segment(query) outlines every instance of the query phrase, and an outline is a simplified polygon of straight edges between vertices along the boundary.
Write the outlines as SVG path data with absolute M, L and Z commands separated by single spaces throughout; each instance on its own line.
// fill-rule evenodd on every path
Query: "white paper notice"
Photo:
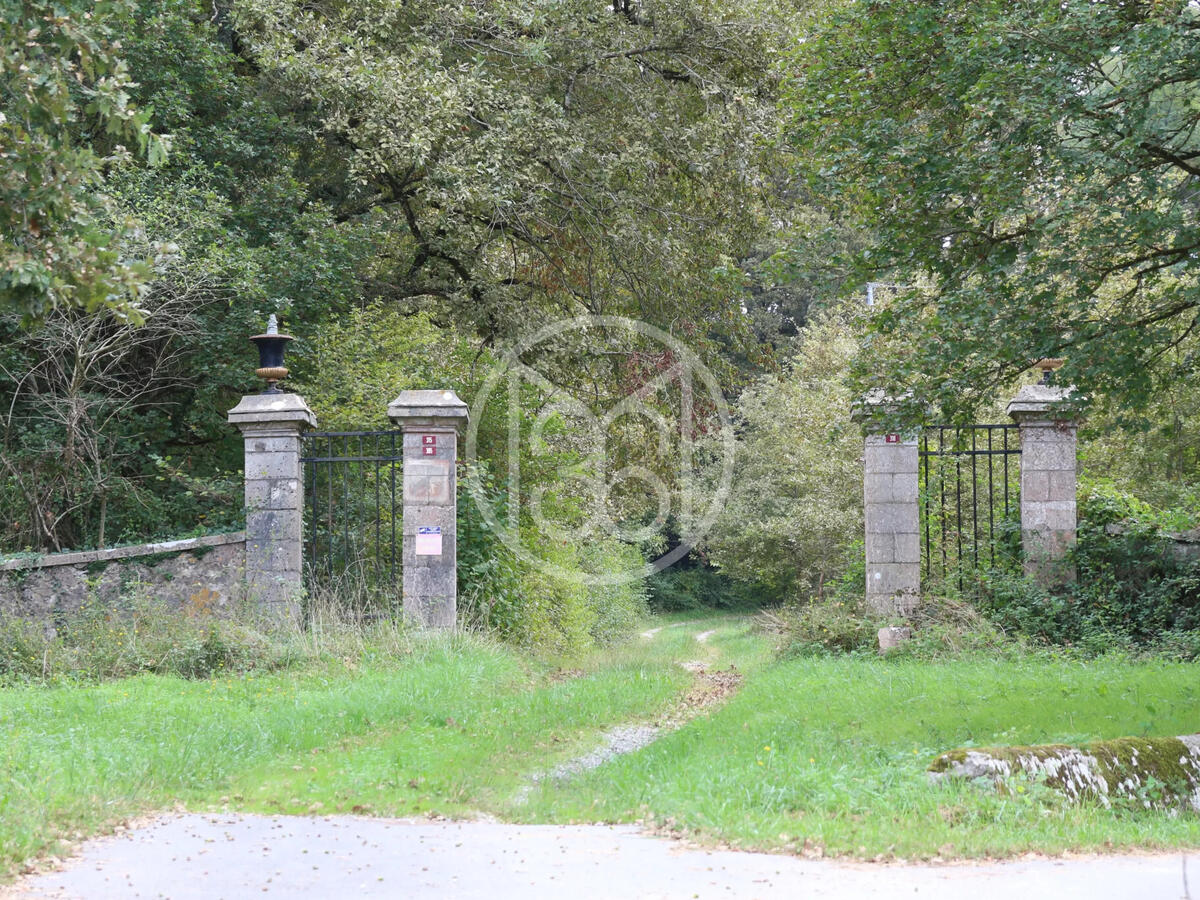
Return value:
M 440 526 L 418 526 L 418 532 L 416 536 L 415 555 L 438 556 L 442 555 L 442 535 Z

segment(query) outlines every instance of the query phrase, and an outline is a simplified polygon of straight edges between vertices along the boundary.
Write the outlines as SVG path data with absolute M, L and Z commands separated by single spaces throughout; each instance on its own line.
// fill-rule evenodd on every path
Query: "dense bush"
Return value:
M 1116 647 L 1165 648 L 1174 655 L 1191 656 L 1200 644 L 1200 561 L 1188 561 L 1175 553 L 1163 526 L 1186 524 L 1189 518 L 1186 510 L 1158 510 L 1107 483 L 1084 484 L 1077 542 L 1071 557 L 1077 573 L 1075 582 L 1051 591 L 1022 576 L 994 571 L 981 578 L 978 603 L 989 619 L 1004 630 L 1046 643 L 1070 645 L 1097 652 Z
M 885 618 L 871 614 L 862 599 L 834 599 L 790 605 L 770 619 L 772 627 L 781 634 L 781 650 L 784 655 L 816 656 L 844 653 L 872 653 L 877 649 L 877 631 L 886 624 Z
M 689 557 L 671 567 L 656 573 L 647 579 L 650 608 L 657 612 L 674 612 L 701 609 L 723 609 L 727 610 L 746 609 L 763 605 L 764 596 L 770 596 L 757 585 L 737 580 L 693 557 Z

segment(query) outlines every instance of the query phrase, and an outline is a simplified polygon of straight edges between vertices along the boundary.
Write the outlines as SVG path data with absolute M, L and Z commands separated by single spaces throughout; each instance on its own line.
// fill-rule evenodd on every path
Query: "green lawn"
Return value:
M 825 852 L 871 857 L 1000 856 L 1033 850 L 1200 846 L 1200 816 L 1070 805 L 1040 786 L 1008 794 L 970 784 L 931 786 L 924 771 L 937 753 L 957 746 L 1082 741 L 1126 735 L 1173 735 L 1194 732 L 1200 724 L 1200 665 L 1098 660 L 1086 662 L 1033 658 L 1016 660 L 970 659 L 939 663 L 844 658 L 788 660 L 762 671 L 726 706 L 643 750 L 578 779 L 566 789 L 542 789 L 516 815 L 527 821 L 634 821 L 644 816 L 745 847 L 798 850 L 820 846 Z
M 369 658 L 275 673 L 197 681 L 147 676 L 95 686 L 0 690 L 0 869 L 52 848 L 56 836 L 95 831 L 134 813 L 173 806 L 288 812 L 356 811 L 382 815 L 490 813 L 517 821 L 654 821 L 739 845 L 794 850 L 805 845 L 864 856 L 1001 855 L 1028 849 L 1200 846 L 1200 816 L 1069 806 L 1040 790 L 1009 795 L 973 786 L 930 786 L 923 771 L 935 754 L 953 746 L 1091 739 L 1133 734 L 1171 735 L 1195 730 L 1200 718 L 1200 667 L 1182 664 L 978 658 L 939 663 L 849 658 L 771 662 L 767 643 L 738 618 L 669 623 L 655 635 L 568 665 L 531 662 L 498 645 L 466 636 L 418 641 L 403 660 Z M 673 714 L 693 677 L 677 663 L 701 659 L 714 668 L 736 664 L 746 683 L 730 702 L 651 745 L 564 784 L 541 782 L 528 791 L 533 775 L 589 749 L 608 726 Z M 715 629 L 704 644 L 695 635 Z

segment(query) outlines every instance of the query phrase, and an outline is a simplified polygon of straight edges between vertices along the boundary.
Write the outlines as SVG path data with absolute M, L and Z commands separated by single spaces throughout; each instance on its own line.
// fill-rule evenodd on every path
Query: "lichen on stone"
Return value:
M 982 778 L 1001 783 L 1019 775 L 1039 780 L 1075 801 L 1091 798 L 1108 807 L 1115 801 L 1147 808 L 1177 808 L 1183 806 L 1200 812 L 1200 734 L 1168 738 L 1123 738 L 1093 742 L 1077 747 L 1063 744 L 980 748 L 959 748 L 939 755 L 929 766 L 929 777 L 936 781 L 946 778 Z

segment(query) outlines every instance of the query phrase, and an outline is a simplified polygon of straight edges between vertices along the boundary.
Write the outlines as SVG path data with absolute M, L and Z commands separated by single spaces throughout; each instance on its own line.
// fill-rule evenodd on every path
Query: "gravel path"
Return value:
M 479 900 L 647 900 L 669 898 L 763 898 L 862 900 L 914 896 L 928 900 L 1117 900 L 1174 900 L 1185 897 L 1184 866 L 1200 884 L 1200 855 L 1081 857 L 963 865 L 878 865 L 701 849 L 641 834 L 630 826 L 516 826 L 485 822 L 436 822 L 337 817 L 316 818 L 186 814 L 165 816 L 121 835 L 88 841 L 62 871 L 28 877 L 0 893 L 0 898 L 169 898 L 173 900 L 214 900 L 252 897 L 323 898 L 333 897 Z

